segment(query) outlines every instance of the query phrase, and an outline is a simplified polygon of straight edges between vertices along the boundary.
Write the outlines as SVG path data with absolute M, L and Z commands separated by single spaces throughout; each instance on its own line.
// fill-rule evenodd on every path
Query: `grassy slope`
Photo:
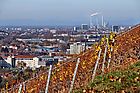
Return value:
M 135 64 L 130 66 L 128 69 L 116 71 L 115 72 L 111 72 L 102 76 L 101 75 L 96 77 L 94 81 L 94 82 L 89 83 L 89 84 L 86 88 L 77 90 L 76 89 L 75 93 L 83 93 L 84 90 L 87 93 L 88 93 L 92 91 L 93 93 L 93 91 L 97 93 L 97 92 L 101 93 L 99 92 L 115 93 L 115 92 L 119 93 L 117 92 L 123 93 L 127 92 L 128 93 L 140 93 L 140 62 L 138 62 Z

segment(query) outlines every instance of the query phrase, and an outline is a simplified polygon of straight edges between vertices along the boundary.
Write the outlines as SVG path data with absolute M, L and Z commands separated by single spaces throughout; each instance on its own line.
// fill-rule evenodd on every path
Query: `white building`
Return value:
M 13 66 L 11 67 L 16 67 L 21 63 L 25 63 L 26 65 L 26 67 L 37 68 L 38 68 L 43 65 L 39 65 L 40 63 L 39 62 L 39 58 L 31 55 L 26 55 L 28 56 L 24 55 L 20 55 L 18 56 L 11 56 L 13 57 L 9 56 L 7 57 L 5 61 L 10 64 Z
M 85 44 L 81 43 L 77 43 L 79 42 L 72 44 L 70 46 L 70 54 L 79 54 L 85 50 Z
M 54 34 L 55 33 L 58 31 L 54 29 L 49 31 Z
M 40 56 L 38 57 L 30 55 L 19 55 L 17 56 L 7 56 L 9 57 L 5 58 L 5 61 L 11 65 L 13 67 L 20 67 L 20 63 L 21 64 L 25 63 L 23 64 L 27 65 L 23 68 L 31 67 L 29 68 L 38 68 L 42 66 L 46 66 L 48 64 L 49 65 L 50 64 L 54 64 L 52 63 L 54 60 L 54 63 L 59 61 L 57 61 L 58 59 L 57 58 L 53 58 L 46 56 Z

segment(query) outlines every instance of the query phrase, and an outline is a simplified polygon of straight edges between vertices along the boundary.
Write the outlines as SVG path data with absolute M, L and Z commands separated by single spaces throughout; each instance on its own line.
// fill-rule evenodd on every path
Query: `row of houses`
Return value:
M 63 61 L 67 59 L 67 58 L 60 56 L 51 57 L 49 56 L 40 56 L 26 55 L 19 55 L 17 56 L 12 56 L 4 57 L 0 57 L 0 67 L 3 68 L 28 68 L 26 67 L 34 68 L 38 68 L 42 66 L 49 66 L 51 64 L 55 64 L 55 63 Z

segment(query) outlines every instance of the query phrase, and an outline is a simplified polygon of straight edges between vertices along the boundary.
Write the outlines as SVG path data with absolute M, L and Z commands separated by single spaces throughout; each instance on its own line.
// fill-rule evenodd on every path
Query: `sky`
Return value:
M 99 20 L 102 18 L 100 16 L 103 15 L 106 22 L 109 22 L 110 24 L 119 25 L 117 24 L 126 25 L 130 25 L 140 23 L 140 0 L 0 0 L 0 25 L 74 25 L 85 24 L 89 24 L 90 16 L 93 13 L 97 12 L 102 13 L 98 16 Z

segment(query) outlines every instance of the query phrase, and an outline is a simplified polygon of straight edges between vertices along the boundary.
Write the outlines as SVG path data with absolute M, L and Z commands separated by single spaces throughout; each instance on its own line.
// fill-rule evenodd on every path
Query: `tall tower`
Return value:
M 102 16 L 102 27 L 104 27 L 104 16 Z
M 92 16 L 90 16 L 90 28 L 92 28 L 93 27 Z

